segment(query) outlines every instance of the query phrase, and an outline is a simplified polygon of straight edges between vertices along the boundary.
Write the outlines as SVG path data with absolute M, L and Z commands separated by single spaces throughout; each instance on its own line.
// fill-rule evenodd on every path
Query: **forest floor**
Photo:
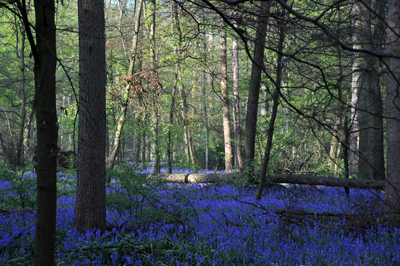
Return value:
M 228 184 L 186 184 L 151 182 L 128 167 L 120 167 L 108 173 L 115 181 L 107 186 L 107 232 L 94 231 L 79 232 L 74 228 L 75 176 L 59 173 L 56 248 L 56 265 L 270 265 L 400 265 L 400 229 L 381 214 L 383 193 L 373 190 L 351 189 L 348 196 L 342 188 L 314 186 L 274 186 L 266 189 L 260 201 L 254 201 L 255 187 Z M 32 174 L 19 175 L 3 171 L 0 175 L 0 265 L 31 265 L 33 260 L 35 221 L 36 176 Z

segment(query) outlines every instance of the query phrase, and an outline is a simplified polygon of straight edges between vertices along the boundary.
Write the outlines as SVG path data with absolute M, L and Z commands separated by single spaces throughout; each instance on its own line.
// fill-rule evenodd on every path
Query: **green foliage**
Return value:
M 244 163 L 245 166 L 244 173 L 246 177 L 242 182 L 245 182 L 247 186 L 248 185 L 258 185 L 259 181 L 259 177 L 255 174 L 259 174 L 261 170 L 261 166 L 256 160 L 248 161 L 250 160 L 245 160 Z
M 16 176 L 15 171 L 11 170 L 11 167 L 10 169 L 6 167 L 0 167 L 0 177 L 2 180 L 9 181 L 13 181 L 17 179 L 17 174 Z
M 184 223 L 185 217 L 192 210 L 185 208 L 169 208 L 173 205 L 168 204 L 157 191 L 160 191 L 159 187 L 163 186 L 167 183 L 158 178 L 154 177 L 150 179 L 147 175 L 136 173 L 141 170 L 126 166 L 119 166 L 112 170 L 107 169 L 107 178 L 112 180 L 108 188 L 110 192 L 107 195 L 107 208 L 121 212 L 128 212 L 130 218 L 137 220 L 137 228 L 149 226 L 149 219 L 153 222 L 162 221 L 166 223 Z
M 33 211 L 36 207 L 36 176 L 32 174 L 27 174 L 23 172 L 23 168 L 15 171 L 5 168 L 0 168 L 0 178 L 5 181 L 9 181 L 10 190 L 0 190 L 0 209 L 9 211 L 10 210 L 20 211 L 24 210 L 28 210 Z

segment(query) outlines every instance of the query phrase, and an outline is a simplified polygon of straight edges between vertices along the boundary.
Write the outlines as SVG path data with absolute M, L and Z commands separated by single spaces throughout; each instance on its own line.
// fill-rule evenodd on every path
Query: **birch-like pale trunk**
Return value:
M 204 117 L 205 135 L 205 141 L 206 139 L 205 146 L 205 169 L 208 170 L 209 168 L 209 132 L 208 117 L 207 113 L 206 92 L 206 87 L 207 81 L 205 69 L 203 69 L 202 72 L 202 83 L 203 103 L 203 113 Z M 203 59 L 205 66 L 207 63 L 207 55 L 208 51 L 207 46 L 207 41 L 206 32 L 204 32 L 203 37 Z
M 120 111 L 120 115 L 118 121 L 117 128 L 115 134 L 113 149 L 111 155 L 109 159 L 109 168 L 113 169 L 117 155 L 120 144 L 120 141 L 124 124 L 125 124 L 127 108 L 128 108 L 131 89 L 131 85 L 129 82 L 125 87 L 123 94 L 123 102 Z M 127 76 L 133 76 L 134 72 L 134 68 L 137 56 L 138 36 L 139 34 L 140 20 L 143 7 L 143 0 L 139 0 L 137 4 L 138 5 L 135 20 L 134 36 L 133 36 L 131 53 L 129 61 L 129 66 Z
M 220 33 L 220 50 L 221 72 L 221 90 L 223 117 L 224 144 L 225 158 L 225 171 L 230 172 L 233 167 L 233 158 L 231 140 L 231 128 L 229 108 L 228 86 L 227 73 L 227 66 L 226 43 L 226 34 L 223 28 L 221 28 Z
M 378 61 L 368 55 L 357 54 L 353 62 L 352 91 L 352 123 L 350 139 L 350 170 L 354 172 L 357 165 L 358 171 L 358 178 L 363 179 L 384 179 L 385 174 L 384 165 L 383 140 L 383 111 L 379 80 L 380 74 Z M 376 5 L 373 5 L 371 0 L 365 0 L 361 1 L 355 1 L 352 11 L 353 23 L 353 47 L 356 49 L 363 49 L 379 51 L 383 50 L 384 21 L 377 19 L 376 25 L 373 25 L 372 8 L 380 17 L 384 17 L 385 9 L 384 1 L 377 1 Z
M 159 137 L 158 130 L 159 122 L 158 105 L 157 88 L 155 87 L 159 84 L 150 84 L 152 87 L 153 112 L 152 117 L 153 124 L 152 135 L 152 173 L 155 174 L 160 173 L 160 164 L 159 143 Z M 150 55 L 152 62 L 152 68 L 153 68 L 152 72 L 154 76 L 157 76 L 156 66 L 157 68 L 156 55 L 155 30 L 156 22 L 155 18 L 156 10 L 156 0 L 151 0 L 151 14 L 150 33 L 149 38 L 150 36 Z
M 233 86 L 233 112 L 234 134 L 234 138 L 235 142 L 234 145 L 234 168 L 243 171 L 243 162 L 241 146 L 241 132 L 239 108 L 240 104 L 239 102 L 240 98 L 239 93 L 239 65 L 238 46 L 238 42 L 235 36 L 232 40 L 232 70 L 233 74 L 232 78 Z M 236 22 L 234 25 L 237 26 Z
M 23 152 L 24 130 L 24 129 L 26 125 L 25 121 L 26 119 L 26 107 L 25 84 L 25 24 L 21 21 L 22 25 L 20 26 L 21 30 L 21 47 L 19 52 L 20 54 L 20 72 L 21 70 L 20 79 L 20 90 L 21 108 L 20 119 L 21 117 L 19 132 L 18 136 L 16 156 L 15 161 L 15 165 L 20 167 L 21 163 L 21 159 Z

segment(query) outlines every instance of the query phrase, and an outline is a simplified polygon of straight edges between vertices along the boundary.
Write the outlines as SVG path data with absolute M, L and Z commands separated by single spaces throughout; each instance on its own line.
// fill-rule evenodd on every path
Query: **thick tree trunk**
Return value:
M 400 96 L 400 86 L 399 82 L 400 70 L 400 59 L 391 58 L 388 64 L 390 69 L 393 74 L 388 73 L 386 86 L 387 90 L 386 99 L 387 121 L 387 169 L 385 203 L 386 203 L 385 210 L 387 212 L 395 212 L 400 213 L 400 139 L 399 135 L 400 129 Z M 400 0 L 389 0 L 388 15 L 388 24 L 390 28 L 387 31 L 388 52 L 397 55 L 400 44 L 400 15 Z
M 228 172 L 232 170 L 233 166 L 233 158 L 231 140 L 231 128 L 229 108 L 228 86 L 227 73 L 227 67 L 226 44 L 226 33 L 222 28 L 220 31 L 220 49 L 221 71 L 221 89 L 223 116 L 224 145 L 225 155 L 225 171 Z
M 137 13 L 135 17 L 135 25 L 134 34 L 133 38 L 132 43 L 131 55 L 129 59 L 129 66 L 127 75 L 130 80 L 127 80 L 127 84 L 123 93 L 123 101 L 117 126 L 117 129 L 115 133 L 114 144 L 112 153 L 110 157 L 108 168 L 113 169 L 117 155 L 120 144 L 120 140 L 122 133 L 123 127 L 125 123 L 126 118 L 126 114 L 129 103 L 130 95 L 132 88 L 134 85 L 133 75 L 134 73 L 134 68 L 136 60 L 140 22 L 141 12 L 142 12 L 143 0 L 139 0 L 138 3 Z
M 98 0 L 78 0 L 79 42 L 79 123 L 78 144 L 77 177 L 75 212 L 75 223 L 76 227 L 79 231 L 83 231 L 87 229 L 96 229 L 105 230 L 106 224 L 106 196 L 105 185 L 106 181 L 104 153 L 105 148 L 106 128 L 105 90 L 106 84 L 105 41 L 104 1 Z
M 255 142 L 259 95 L 260 91 L 261 75 L 263 66 L 264 50 L 268 18 L 266 15 L 268 11 L 269 2 L 265 1 L 261 3 L 261 9 L 259 12 L 258 24 L 257 28 L 253 58 L 249 92 L 246 117 L 245 140 L 245 172 L 251 175 L 254 171 Z
M 360 93 L 359 106 L 360 107 L 359 114 L 359 159 L 358 163 L 359 179 L 378 179 L 383 180 L 385 176 L 384 169 L 383 138 L 383 121 L 382 114 L 383 112 L 379 81 L 379 74 L 376 66 L 371 66 L 371 70 L 366 72 L 363 80 L 365 88 L 362 89 Z
M 56 37 L 55 14 L 55 4 L 52 0 L 45 3 L 38 1 L 34 1 L 35 9 L 36 26 L 35 30 L 36 34 L 36 46 L 35 46 L 30 30 L 26 28 L 35 62 L 34 72 L 35 76 L 35 101 L 37 132 L 37 204 L 36 225 L 34 258 L 34 265 L 38 266 L 45 265 L 54 265 L 55 240 L 56 228 L 57 188 L 56 182 L 58 129 L 56 103 L 56 84 L 55 80 L 56 64 Z M 29 21 L 24 21 L 27 26 Z M 24 5 L 24 13 L 26 9 Z
M 382 100 L 379 83 L 379 64 L 368 55 L 358 55 L 353 64 L 353 104 L 352 109 L 354 122 L 356 125 L 352 128 L 351 147 L 353 151 L 358 151 L 359 154 L 352 152 L 350 161 L 353 169 L 354 165 L 358 161 L 358 174 L 359 178 L 372 179 L 384 179 L 383 129 L 382 108 Z M 357 49 L 382 50 L 382 38 L 376 41 L 375 37 L 383 37 L 383 22 L 379 22 L 373 29 L 372 24 L 372 17 L 370 9 L 373 7 L 371 0 L 355 1 L 352 12 L 354 19 L 353 47 Z M 383 3 L 377 3 L 376 7 L 376 11 L 380 17 L 384 17 L 385 8 Z M 358 136 L 358 150 L 356 148 L 357 134 Z

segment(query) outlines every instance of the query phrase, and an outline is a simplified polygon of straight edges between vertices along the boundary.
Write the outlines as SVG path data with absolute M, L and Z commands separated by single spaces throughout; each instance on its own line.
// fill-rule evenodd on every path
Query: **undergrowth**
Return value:
M 365 190 L 352 190 L 349 197 L 341 189 L 311 186 L 269 186 L 260 202 L 254 200 L 255 187 L 245 186 L 239 181 L 232 185 L 221 182 L 217 184 L 187 184 L 167 183 L 154 179 L 150 180 L 135 169 L 128 167 L 119 167 L 106 173 L 111 181 L 107 186 L 107 230 L 103 232 L 92 230 L 82 233 L 75 229 L 73 219 L 76 176 L 58 173 L 58 196 L 56 251 L 56 265 L 400 265 L 400 229 L 380 213 L 382 194 Z M 2 211 L 0 218 L 0 265 L 31 265 L 33 258 L 35 199 L 35 176 L 31 174 L 20 175 L 9 171 L 0 182 L 0 204 Z

